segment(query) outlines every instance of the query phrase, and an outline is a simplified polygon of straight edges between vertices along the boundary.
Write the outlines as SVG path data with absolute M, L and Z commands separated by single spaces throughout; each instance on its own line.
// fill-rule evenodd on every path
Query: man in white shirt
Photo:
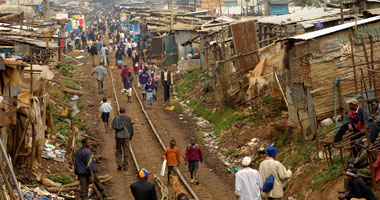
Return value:
M 283 182 L 286 178 L 290 178 L 292 176 L 292 172 L 290 168 L 286 169 L 283 164 L 278 161 L 274 160 L 277 153 L 276 149 L 272 146 L 268 146 L 267 149 L 267 158 L 263 161 L 261 163 L 259 169 L 260 174 L 263 179 L 263 183 L 270 175 L 274 175 L 274 180 L 273 189 L 267 193 L 263 193 L 270 199 L 275 200 L 279 200 L 283 198 L 283 186 L 284 188 Z
M 109 51 L 105 44 L 104 43 L 102 49 L 101 47 L 100 55 L 101 59 L 101 63 L 103 63 L 103 66 L 108 66 L 108 55 Z
M 236 173 L 235 177 L 235 193 L 237 197 L 238 200 L 261 200 L 261 192 L 263 184 L 263 181 L 261 176 L 257 170 L 251 168 L 250 166 L 251 162 L 251 158 L 247 157 L 244 157 L 242 161 L 242 165 L 244 168 Z
M 100 109 L 102 121 L 103 122 L 105 127 L 106 133 L 108 133 L 109 127 L 108 125 L 110 113 L 112 111 L 112 107 L 110 103 L 106 101 L 108 100 L 107 99 L 105 96 L 103 99 L 103 103 L 101 104 Z

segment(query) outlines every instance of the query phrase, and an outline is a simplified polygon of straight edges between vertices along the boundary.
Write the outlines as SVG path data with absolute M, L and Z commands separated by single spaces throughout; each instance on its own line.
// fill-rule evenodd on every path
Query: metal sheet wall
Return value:
M 249 21 L 247 22 L 239 23 L 231 25 L 231 29 L 233 37 L 234 44 L 236 52 L 237 55 L 250 53 L 250 54 L 243 56 L 239 57 L 238 59 L 239 65 L 241 69 L 251 69 L 255 67 L 258 62 L 258 58 L 257 54 L 252 52 L 257 51 L 257 43 L 255 23 L 253 21 Z
M 175 36 L 173 35 L 168 35 L 170 36 L 165 36 L 164 39 L 165 51 L 166 57 L 165 64 L 168 65 L 177 64 L 178 58 L 177 50 L 177 46 L 175 40 Z

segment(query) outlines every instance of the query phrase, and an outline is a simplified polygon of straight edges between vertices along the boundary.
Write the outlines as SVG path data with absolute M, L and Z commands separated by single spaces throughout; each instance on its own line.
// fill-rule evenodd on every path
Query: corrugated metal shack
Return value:
M 315 26 L 319 21 L 323 24 L 325 28 L 333 26 L 338 25 L 340 20 L 340 9 L 314 8 L 305 8 L 300 11 L 293 13 L 285 15 L 278 16 L 256 17 L 247 20 L 253 20 L 257 21 L 258 26 L 259 46 L 264 47 L 274 42 L 279 39 L 290 37 L 297 34 L 314 31 Z M 348 10 L 344 10 L 346 13 L 344 20 L 349 20 L 353 18 L 353 16 L 347 15 Z
M 374 17 L 366 19 L 360 20 L 296 36 L 289 38 L 286 50 L 287 87 L 286 91 L 286 95 L 289 102 L 289 121 L 299 125 L 301 123 L 305 133 L 310 134 L 314 128 L 314 124 L 315 120 L 322 120 L 337 114 L 344 115 L 344 98 L 350 98 L 357 95 L 361 89 L 361 85 L 364 85 L 367 96 L 375 96 L 373 90 L 379 88 L 380 84 L 374 80 L 379 80 L 379 74 L 376 74 L 372 71 L 380 69 L 377 63 L 380 58 L 380 46 L 375 42 L 379 42 L 380 32 L 380 17 Z M 371 43 L 369 38 L 374 38 Z M 365 72 L 361 72 L 357 70 L 361 69 Z M 374 63 L 372 65 L 368 64 L 370 62 Z M 356 65 L 356 70 L 352 67 Z
M 258 97 L 265 95 L 270 95 L 282 98 L 278 94 L 279 88 L 274 78 L 274 72 L 276 72 L 281 80 L 283 65 L 282 63 L 283 55 L 281 44 L 273 44 L 259 50 L 257 43 L 257 35 L 253 34 L 256 30 L 256 23 L 253 21 L 247 21 L 245 22 L 237 22 L 230 25 L 223 23 L 223 29 L 220 27 L 211 27 L 210 33 L 206 33 L 207 28 L 203 30 L 200 37 L 204 40 L 205 52 L 201 51 L 201 54 L 204 54 L 208 64 L 208 71 L 214 78 L 216 99 L 219 105 L 229 105 L 233 106 L 241 104 L 250 103 Z

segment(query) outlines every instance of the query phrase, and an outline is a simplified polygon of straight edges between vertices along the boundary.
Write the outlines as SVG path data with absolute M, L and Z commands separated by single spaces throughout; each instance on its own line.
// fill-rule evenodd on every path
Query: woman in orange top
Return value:
M 176 146 L 175 148 L 176 142 L 173 138 L 170 142 L 170 147 L 166 148 L 165 152 L 163 153 L 162 158 L 167 160 L 168 172 L 168 184 L 170 184 L 170 175 L 173 171 L 176 176 L 177 170 L 177 165 L 179 165 L 181 161 L 180 160 L 180 155 L 179 150 Z

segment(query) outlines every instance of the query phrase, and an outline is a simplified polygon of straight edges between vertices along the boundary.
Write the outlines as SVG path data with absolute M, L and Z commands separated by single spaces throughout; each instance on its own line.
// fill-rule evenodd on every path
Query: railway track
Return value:
M 142 167 L 148 169 L 153 174 L 153 178 L 160 191 L 159 194 L 161 200 L 174 199 L 175 194 L 174 190 L 171 186 L 167 187 L 163 183 L 159 175 L 160 173 L 162 163 L 161 154 L 166 148 L 166 147 L 160 135 L 157 131 L 148 114 L 144 107 L 143 103 L 134 87 L 133 86 L 134 96 L 139 105 L 138 106 L 141 110 L 141 112 L 136 112 L 136 105 L 126 103 L 126 107 L 129 116 L 133 119 L 140 119 L 144 118 L 146 122 L 135 122 L 134 127 L 135 131 L 135 135 L 129 150 L 130 150 L 131 159 L 134 163 L 134 167 L 130 167 L 130 170 L 135 169 L 137 173 Z M 211 199 L 209 194 L 207 192 L 201 191 L 199 198 L 197 194 L 192 188 L 180 171 L 183 166 L 178 168 L 178 176 L 181 181 L 182 186 L 186 189 L 191 198 L 197 200 L 202 199 Z M 117 107 L 117 112 L 119 112 L 121 102 L 126 102 L 126 99 L 118 99 L 117 91 L 121 91 L 120 85 L 115 86 L 115 78 L 112 70 L 109 66 L 109 70 L 114 94 Z

